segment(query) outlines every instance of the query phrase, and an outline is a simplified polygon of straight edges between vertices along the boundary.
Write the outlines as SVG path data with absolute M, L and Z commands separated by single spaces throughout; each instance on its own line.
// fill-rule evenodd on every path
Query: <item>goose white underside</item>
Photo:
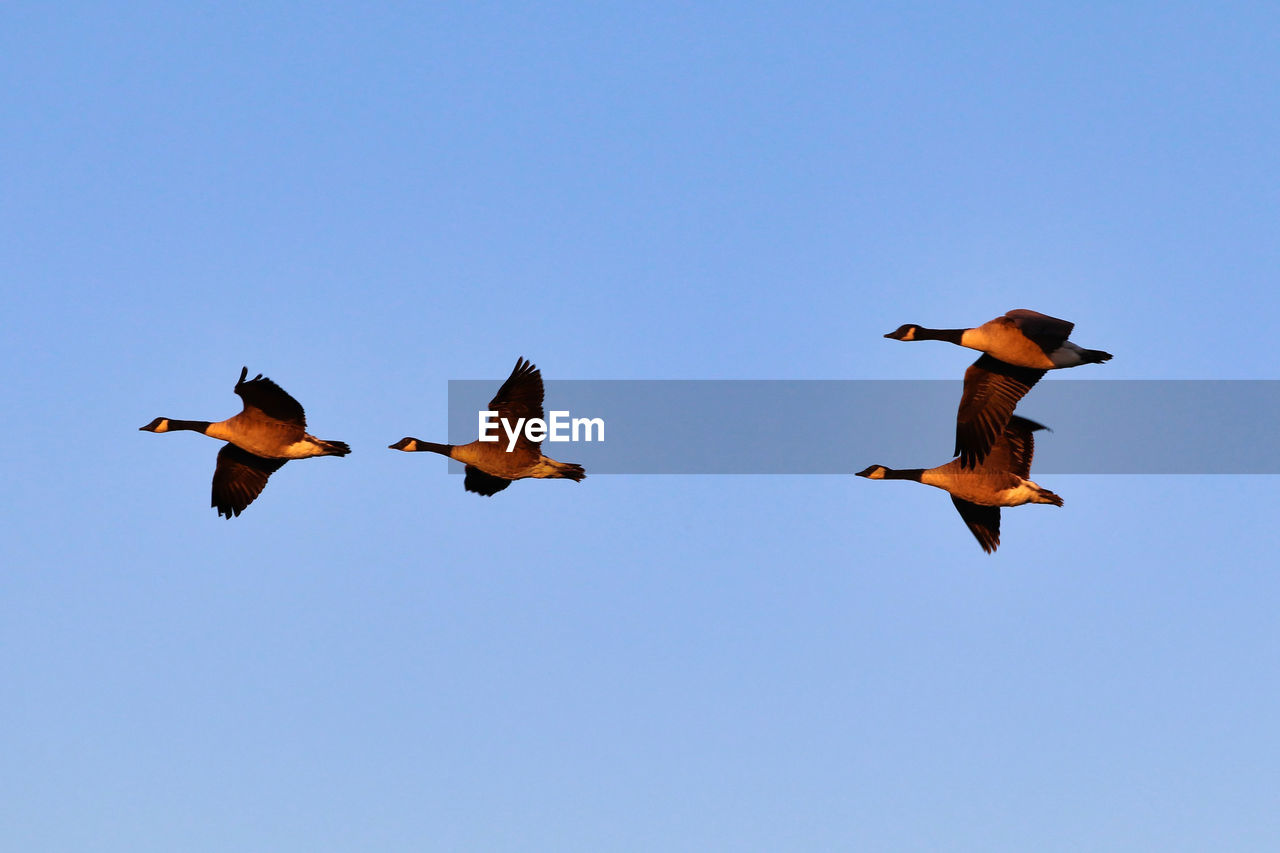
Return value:
M 1084 356 L 1084 349 L 1069 341 L 1048 355 L 1055 368 L 1061 368 L 1077 366 L 1086 363 Z

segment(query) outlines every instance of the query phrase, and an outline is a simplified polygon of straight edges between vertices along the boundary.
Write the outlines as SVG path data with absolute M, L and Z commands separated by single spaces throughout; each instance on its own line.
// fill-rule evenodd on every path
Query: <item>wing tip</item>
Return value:
M 1043 430 L 1051 433 L 1053 430 L 1047 426 L 1018 415 L 1011 415 L 1006 429 L 1012 428 L 1022 430 L 1031 433 Z

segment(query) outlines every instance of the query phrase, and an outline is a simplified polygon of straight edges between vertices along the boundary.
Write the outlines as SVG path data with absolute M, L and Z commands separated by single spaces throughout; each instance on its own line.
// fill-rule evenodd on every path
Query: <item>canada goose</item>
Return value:
M 542 454 L 539 442 L 530 441 L 522 428 L 515 444 L 509 452 L 504 442 L 483 442 L 478 440 L 462 445 L 439 444 L 408 437 L 388 447 L 407 452 L 432 452 L 447 456 L 465 464 L 464 489 L 489 497 L 508 487 L 512 481 L 524 478 L 567 478 L 576 482 L 586 478 L 582 465 L 556 461 Z M 521 357 L 490 403 L 487 410 L 497 412 L 499 421 L 513 428 L 523 419 L 544 419 L 543 404 L 544 391 L 540 370 Z
M 269 476 L 290 460 L 321 456 L 346 456 L 351 450 L 344 442 L 319 440 L 306 432 L 305 410 L 295 399 L 273 382 L 260 374 L 248 382 L 246 366 L 233 390 L 243 401 L 243 409 L 239 414 L 220 422 L 190 421 L 159 417 L 139 430 L 159 433 L 182 430 L 195 431 L 226 442 L 219 452 L 212 484 L 212 506 L 228 519 L 239 515 L 264 489 Z
M 1113 356 L 1105 351 L 1084 349 L 1067 340 L 1073 328 L 1073 323 L 1025 309 L 1016 309 L 975 328 L 935 330 L 908 323 L 883 337 L 902 341 L 943 340 L 985 353 L 966 370 L 963 392 L 957 415 L 955 454 L 959 456 L 963 467 L 970 468 L 982 461 L 1004 429 L 1018 402 L 1048 370 L 1109 361 Z
M 984 461 L 972 469 L 965 469 L 957 459 L 936 468 L 895 470 L 882 465 L 872 465 L 856 475 L 876 480 L 889 479 L 913 480 L 950 492 L 955 507 L 985 552 L 993 553 L 999 545 L 1000 507 L 1036 503 L 1063 506 L 1063 499 L 1028 479 L 1034 450 L 1033 432 L 1046 427 L 1019 416 L 1012 417 Z

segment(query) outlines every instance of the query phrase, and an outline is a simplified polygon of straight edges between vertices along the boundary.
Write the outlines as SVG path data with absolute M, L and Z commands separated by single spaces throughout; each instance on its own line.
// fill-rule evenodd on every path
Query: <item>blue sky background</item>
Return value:
M 1271 4 L 379 4 L 7 4 L 0 11 L 0 316 L 5 395 L 0 603 L 0 847 L 32 851 L 595 850 L 1274 850 L 1280 841 L 1280 645 L 1274 477 L 1066 476 L 1042 479 L 1067 505 L 1006 510 L 1001 551 L 985 556 L 939 491 L 837 476 L 594 476 L 581 483 L 521 482 L 489 501 L 466 494 L 443 460 L 385 450 L 399 436 L 443 433 L 449 379 L 501 378 L 525 354 L 551 379 L 954 379 L 973 358 L 954 347 L 882 340 L 897 324 L 968 325 L 1020 306 L 1075 320 L 1077 342 L 1116 354 L 1088 376 L 1109 379 L 1275 378 L 1280 162 L 1280 14 Z M 138 433 L 153 416 L 220 419 L 239 410 L 232 388 L 242 364 L 273 377 L 305 405 L 315 434 L 351 443 L 352 456 L 289 464 L 243 517 L 224 522 L 206 505 L 217 444 L 201 436 Z M 904 467 L 946 462 L 947 445 L 933 459 L 866 459 Z M 858 447 L 833 424 L 832 447 Z

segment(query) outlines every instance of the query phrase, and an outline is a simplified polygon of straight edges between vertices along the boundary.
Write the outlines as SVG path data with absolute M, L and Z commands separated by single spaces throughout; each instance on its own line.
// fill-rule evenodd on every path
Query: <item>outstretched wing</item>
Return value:
M 228 442 L 219 452 L 212 483 L 212 497 L 211 506 L 216 507 L 220 516 L 224 516 L 228 519 L 238 515 L 257 498 L 264 488 L 270 475 L 284 465 L 287 459 L 267 459 L 248 452 Z
M 489 404 L 489 410 L 497 412 L 500 420 L 508 423 L 511 429 L 515 429 L 518 421 L 544 417 L 543 408 L 544 391 L 540 371 L 531 363 L 520 357 L 511 373 Z M 516 447 L 538 451 L 541 443 L 527 441 L 522 428 Z
M 957 415 L 955 455 L 960 456 L 962 468 L 973 468 L 984 460 L 992 447 L 1003 433 L 1018 403 L 1046 371 L 1011 365 L 985 353 L 966 370 L 962 397 Z
M 1065 343 L 1074 327 L 1073 323 L 1046 315 L 1027 309 L 1015 309 L 1006 313 L 1004 317 L 1012 321 L 1022 334 L 1042 349 L 1046 354 L 1054 352 Z
M 986 553 L 993 553 L 999 546 L 1000 507 L 980 505 L 952 496 L 952 500 L 961 517 Z
M 1013 415 L 999 440 L 994 444 L 990 453 L 981 467 L 985 469 L 1002 472 L 1008 472 L 1025 479 L 1030 477 L 1030 470 L 1034 454 L 1034 441 L 1033 432 L 1048 429 L 1043 425 L 1020 416 Z
M 488 474 L 476 467 L 469 465 L 465 467 L 464 489 L 484 496 L 491 496 L 508 487 L 512 481 L 507 479 Z
M 305 429 L 306 425 L 304 410 L 300 403 L 271 380 L 259 374 L 251 380 L 246 381 L 247 367 L 244 367 L 234 390 L 243 400 L 246 411 L 251 408 L 256 409 L 269 418 Z

